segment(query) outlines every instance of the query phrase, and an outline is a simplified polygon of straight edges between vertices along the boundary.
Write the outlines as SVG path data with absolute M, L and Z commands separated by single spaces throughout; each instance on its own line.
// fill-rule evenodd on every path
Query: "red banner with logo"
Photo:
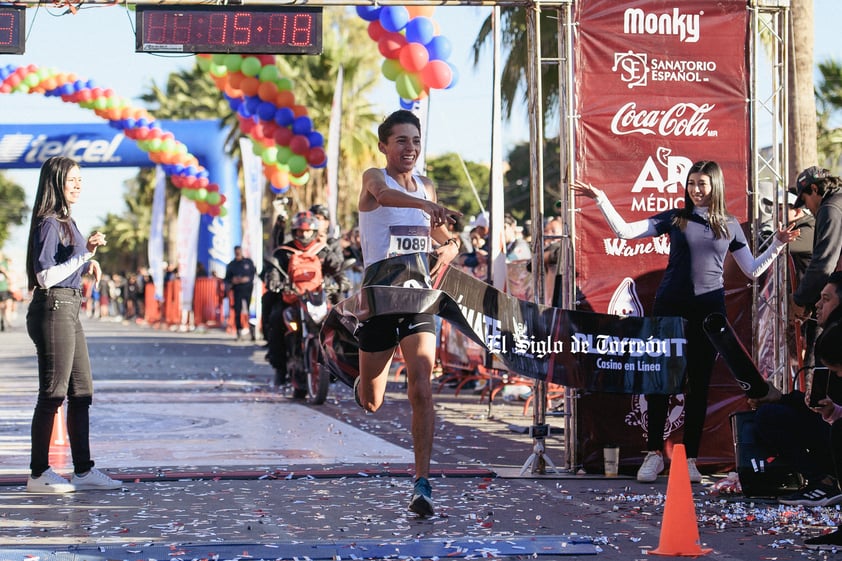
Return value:
M 580 0 L 576 3 L 575 76 L 577 123 L 577 178 L 603 189 L 621 216 L 628 222 L 642 220 L 664 210 L 684 206 L 684 181 L 691 163 L 701 160 L 716 160 L 724 171 L 728 212 L 746 222 L 750 131 L 747 56 L 748 18 L 746 1 L 648 0 L 621 2 L 614 0 Z M 600 313 L 651 315 L 655 292 L 667 263 L 669 241 L 668 237 L 620 240 L 613 233 L 592 201 L 577 199 L 581 212 L 576 215 L 576 273 L 583 304 Z M 724 410 L 725 419 L 710 418 L 705 431 L 728 427 L 727 416 L 739 391 L 732 378 L 719 364 L 712 383 L 709 412 L 719 411 L 724 400 L 732 403 Z M 728 310 L 736 310 L 729 320 L 740 330 L 740 320 L 750 320 L 747 279 L 734 276 L 737 290 L 726 281 Z M 645 448 L 644 423 L 629 422 L 646 412 L 631 408 L 614 420 L 629 430 L 629 447 L 636 452 Z M 599 428 L 596 417 L 590 425 L 585 399 L 582 431 L 591 442 L 584 454 L 599 455 L 603 431 L 619 429 Z M 719 442 L 716 437 L 703 439 L 702 455 L 707 450 L 712 461 L 728 460 L 729 434 L 724 434 Z M 675 423 L 667 431 L 681 428 L 681 410 L 676 411 Z M 604 404 L 596 404 L 596 410 L 604 411 Z

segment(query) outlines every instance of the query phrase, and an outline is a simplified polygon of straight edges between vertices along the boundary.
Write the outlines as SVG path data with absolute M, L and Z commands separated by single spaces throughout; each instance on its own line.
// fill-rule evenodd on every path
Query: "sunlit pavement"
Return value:
M 519 429 L 532 423 L 522 412 L 522 402 L 496 401 L 491 410 L 470 391 L 456 397 L 448 387 L 437 397 L 437 420 L 432 483 L 437 516 L 419 519 L 406 510 L 411 490 L 412 461 L 408 408 L 400 379 L 391 383 L 386 406 L 374 416 L 357 409 L 346 387 L 333 383 L 327 404 L 309 407 L 270 390 L 272 372 L 263 360 L 264 349 L 219 331 L 180 333 L 112 321 L 85 320 L 97 388 L 92 413 L 92 447 L 97 466 L 125 482 L 119 491 L 87 491 L 64 495 L 37 495 L 24 492 L 29 450 L 29 426 L 37 385 L 37 367 L 32 346 L 19 319 L 15 328 L 0 336 L 0 560 L 65 559 L 310 559 L 483 557 L 488 558 L 598 556 L 609 559 L 642 559 L 659 544 L 667 476 L 652 484 L 641 484 L 628 477 L 610 478 L 561 474 L 519 476 L 533 444 Z M 714 548 L 715 559 L 819 559 L 823 555 L 802 549 L 803 534 L 810 536 L 835 523 L 839 515 L 835 508 L 807 509 L 710 495 L 708 484 L 693 487 L 702 545 Z M 68 447 L 55 445 L 51 462 L 58 473 L 72 472 Z M 563 466 L 560 438 L 547 439 L 547 456 Z M 562 419 L 552 418 L 554 428 L 563 425 Z

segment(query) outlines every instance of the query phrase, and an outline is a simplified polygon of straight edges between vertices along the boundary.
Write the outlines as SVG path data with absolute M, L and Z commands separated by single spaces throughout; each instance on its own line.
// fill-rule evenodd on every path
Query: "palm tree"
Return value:
M 222 125 L 231 127 L 232 132 L 228 139 L 237 136 L 236 120 L 227 102 L 221 95 L 218 88 L 209 75 L 196 65 L 189 69 L 169 74 L 165 90 L 153 82 L 149 91 L 139 97 L 148 104 L 150 113 L 158 119 L 178 120 L 201 119 L 222 119 Z M 177 206 L 180 199 L 180 190 L 167 181 L 166 216 L 173 217 L 177 215 Z M 138 189 L 149 197 L 146 204 L 151 208 L 153 190 L 154 174 L 141 173 L 136 177 L 139 183 L 150 182 Z M 177 223 L 174 219 L 167 221 L 168 229 L 165 239 L 171 242 L 177 239 Z M 175 243 L 168 244 L 167 260 L 172 263 L 177 260 Z M 232 152 L 239 150 L 238 143 L 232 142 Z M 127 223 L 133 222 L 132 215 L 127 215 Z M 149 227 L 148 219 L 144 224 Z
M 813 0 L 791 0 L 791 24 L 787 41 L 788 49 L 788 97 L 790 101 L 788 108 L 789 139 L 788 143 L 789 155 L 788 165 L 793 181 L 800 170 L 816 164 L 818 160 L 817 137 L 816 100 L 813 86 L 814 46 L 813 36 L 814 28 Z
M 822 78 L 816 87 L 816 97 L 818 104 L 818 162 L 838 174 L 838 170 L 842 156 L 842 128 L 831 128 L 831 121 L 842 108 L 842 62 L 827 60 L 818 64 Z
M 341 130 L 338 186 L 339 196 L 337 221 L 349 229 L 354 222 L 359 181 L 363 171 L 376 161 L 378 154 L 376 150 L 377 140 L 374 130 L 380 118 L 374 106 L 367 100 L 381 79 L 380 64 L 381 56 L 368 37 L 365 23 L 347 8 L 334 9 L 326 8 L 324 14 L 325 25 L 322 55 L 317 57 L 304 55 L 278 57 L 278 64 L 282 75 L 293 80 L 296 97 L 306 104 L 315 130 L 327 132 L 331 115 L 331 106 L 339 69 L 343 69 L 344 86 L 342 96 Z M 287 194 L 292 200 L 293 209 L 307 208 L 318 201 L 324 203 L 328 179 L 322 170 L 311 170 L 311 180 L 304 186 L 292 188 Z
M 517 104 L 526 104 L 527 65 L 529 53 L 527 47 L 526 9 L 519 7 L 501 8 L 500 36 L 503 48 L 508 52 L 501 71 L 501 92 L 502 110 L 507 119 L 511 117 L 513 107 Z M 559 105 L 559 64 L 542 65 L 542 101 L 545 109 L 544 122 L 545 126 L 555 116 Z M 552 53 L 557 51 L 557 20 L 558 14 L 551 9 L 540 12 L 541 46 L 541 53 Z M 492 14 L 482 24 L 472 47 L 475 66 L 479 64 L 482 51 L 486 44 L 492 40 Z

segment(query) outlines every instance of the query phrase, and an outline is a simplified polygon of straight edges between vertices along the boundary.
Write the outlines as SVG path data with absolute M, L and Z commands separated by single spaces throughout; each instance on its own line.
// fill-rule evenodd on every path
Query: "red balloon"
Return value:
M 307 155 L 307 160 L 310 165 L 316 167 L 324 164 L 326 159 L 326 155 L 325 150 L 321 147 L 312 147 Z
M 426 66 L 429 60 L 429 55 L 425 46 L 419 43 L 408 43 L 401 48 L 399 55 L 399 60 L 403 68 L 410 72 L 418 72 Z
M 378 42 L 383 35 L 387 33 L 378 19 L 370 22 L 367 29 L 369 37 L 374 41 Z
M 310 148 L 310 143 L 308 137 L 303 135 L 294 135 L 289 142 L 289 147 L 295 154 L 304 155 L 306 156 Z
M 399 57 L 402 47 L 408 43 L 405 36 L 397 32 L 388 32 L 382 36 L 378 42 L 378 49 L 383 56 L 390 59 L 396 59 Z
M 249 119 L 240 119 L 240 128 L 243 133 L 247 135 L 252 132 L 256 124 L 253 120 Z
M 292 139 L 295 135 L 289 127 L 280 126 L 275 132 L 273 136 L 276 143 L 281 146 L 289 146 Z
M 452 79 L 452 70 L 446 61 L 440 60 L 432 60 L 421 70 L 421 77 L 423 84 L 429 88 L 440 89 L 446 88 L 450 83 Z

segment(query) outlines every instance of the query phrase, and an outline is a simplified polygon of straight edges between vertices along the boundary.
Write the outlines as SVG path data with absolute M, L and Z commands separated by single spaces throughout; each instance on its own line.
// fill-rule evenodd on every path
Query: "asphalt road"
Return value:
M 420 520 L 405 510 L 411 487 L 411 449 L 408 408 L 400 378 L 391 382 L 386 406 L 373 416 L 355 407 L 348 388 L 333 383 L 327 404 L 308 406 L 271 390 L 272 371 L 263 361 L 264 348 L 218 331 L 181 333 L 103 320 L 85 320 L 97 389 L 92 414 L 92 447 L 97 465 L 125 482 L 122 490 L 38 496 L 24 492 L 29 450 L 29 421 L 38 383 L 33 348 L 18 319 L 16 327 L 0 336 L 0 560 L 49 559 L 293 559 L 486 557 L 555 559 L 592 556 L 613 560 L 645 559 L 650 551 L 677 543 L 694 551 L 694 529 L 710 558 L 732 560 L 824 559 L 828 554 L 805 551 L 801 541 L 838 523 L 839 509 L 790 507 L 712 492 L 717 476 L 692 487 L 692 494 L 667 493 L 668 476 L 646 485 L 624 476 L 614 478 L 566 473 L 537 475 L 522 470 L 534 443 L 523 431 L 533 420 L 521 401 L 496 400 L 491 409 L 469 390 L 457 396 L 448 386 L 438 395 L 433 487 L 438 516 Z M 547 458 L 564 468 L 563 442 L 556 431 L 546 441 Z M 53 446 L 52 464 L 62 474 L 72 469 L 66 446 Z M 664 516 L 665 498 L 674 505 L 695 507 L 695 514 Z M 564 416 L 549 418 L 552 426 L 563 430 Z

